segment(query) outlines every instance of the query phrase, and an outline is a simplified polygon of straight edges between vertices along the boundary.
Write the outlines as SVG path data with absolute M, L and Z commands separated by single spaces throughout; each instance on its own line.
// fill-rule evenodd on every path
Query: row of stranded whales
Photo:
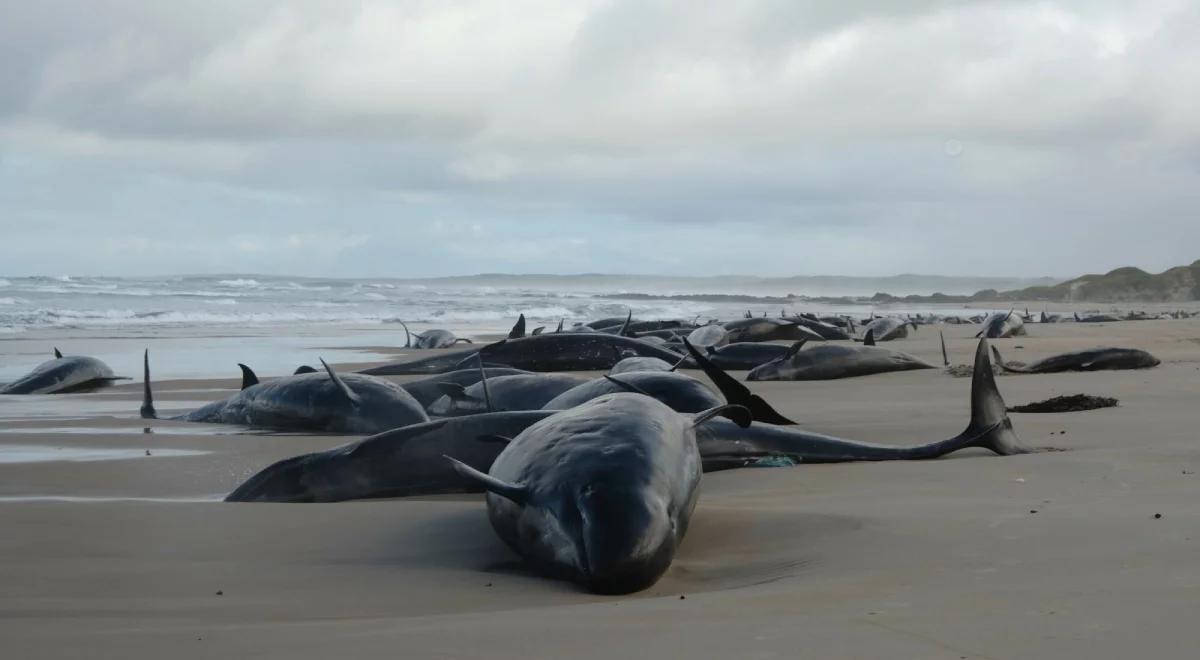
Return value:
M 435 420 L 381 433 L 344 446 L 278 461 L 251 477 L 228 496 L 227 501 L 316 502 L 470 492 L 479 492 L 479 484 L 463 477 L 440 460 L 443 453 L 452 456 L 485 473 L 504 447 L 505 438 L 513 438 L 530 426 L 560 412 L 552 409 L 514 412 L 497 412 Z M 1004 455 L 1027 452 L 1013 433 L 1003 400 L 997 388 L 987 352 L 977 352 L 971 391 L 971 420 L 966 430 L 956 438 L 908 446 L 896 446 L 842 439 L 756 420 L 747 428 L 721 420 L 711 420 L 697 439 L 705 472 L 747 466 L 764 457 L 784 456 L 798 463 L 929 459 L 976 445 Z M 780 424 L 794 424 L 784 418 Z M 719 369 L 709 375 L 720 376 Z
M 486 490 L 489 518 L 498 536 L 537 570 L 549 576 L 569 579 L 596 593 L 628 593 L 652 586 L 670 566 L 694 510 L 703 473 L 746 466 L 766 457 L 785 456 L 799 463 L 928 459 L 975 446 L 1006 456 L 1026 452 L 1014 433 L 992 373 L 985 339 L 977 351 L 971 398 L 971 419 L 965 431 L 954 438 L 913 446 L 898 446 L 859 442 L 751 421 L 747 410 L 725 404 L 694 416 L 682 414 L 649 397 L 634 393 L 607 394 L 565 411 L 493 413 L 428 422 L 390 431 L 338 448 L 279 461 L 250 478 L 227 497 L 227 501 L 320 502 Z
M 85 356 L 65 356 L 55 347 L 54 358 L 40 364 L 28 373 L 0 389 L 0 394 L 13 395 L 38 394 L 55 394 L 88 391 L 109 385 L 120 380 L 128 380 L 128 377 L 117 377 L 109 366 L 97 358 Z

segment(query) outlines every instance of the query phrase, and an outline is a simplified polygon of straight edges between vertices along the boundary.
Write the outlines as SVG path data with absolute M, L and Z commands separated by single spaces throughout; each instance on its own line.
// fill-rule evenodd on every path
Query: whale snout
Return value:
M 676 546 L 674 524 L 662 497 L 650 490 L 590 485 L 581 490 L 578 501 L 581 524 L 579 556 L 583 581 L 591 592 L 603 594 L 624 594 L 643 590 L 656 582 L 670 565 Z

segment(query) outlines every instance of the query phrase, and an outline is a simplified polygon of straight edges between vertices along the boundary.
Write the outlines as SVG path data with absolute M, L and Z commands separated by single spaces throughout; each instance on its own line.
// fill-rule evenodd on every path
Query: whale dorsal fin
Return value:
M 508 336 L 509 339 L 517 339 L 525 337 L 526 333 L 526 320 L 524 314 L 522 313 L 513 327 Z
M 60 360 L 63 356 L 63 355 L 56 346 L 53 350 L 55 358 Z
M 528 491 L 525 486 L 502 481 L 469 466 L 447 455 L 442 456 L 447 459 L 458 474 L 478 484 L 488 491 L 506 498 L 519 505 L 525 505 L 528 500 Z
M 863 341 L 864 346 L 875 346 L 876 344 L 874 333 L 874 328 L 868 329 Z
M 545 329 L 545 327 L 544 326 L 540 326 L 536 328 L 531 332 L 532 337 L 533 336 L 537 336 L 542 334 Z
M 241 389 L 244 390 L 251 386 L 259 384 L 259 380 L 254 371 L 248 366 L 239 362 L 238 365 L 242 372 L 242 378 Z
M 555 332 L 558 333 L 562 333 L 565 319 L 561 317 Z
M 360 403 L 360 398 L 336 373 L 322 358 L 320 360 L 331 379 L 344 396 L 352 403 L 356 405 Z
M 148 349 L 144 350 L 144 368 L 143 377 L 144 381 L 143 398 L 143 402 L 140 411 L 141 418 L 146 419 L 157 419 L 157 414 L 153 404 L 153 398 L 150 381 L 150 370 L 148 356 Z
M 620 336 L 629 336 L 628 332 L 632 319 L 632 311 L 630 307 L 627 314 L 627 318 L 616 335 Z
M 316 369 L 308 365 L 300 365 L 293 373 L 293 375 L 297 375 L 311 373 L 317 373 Z

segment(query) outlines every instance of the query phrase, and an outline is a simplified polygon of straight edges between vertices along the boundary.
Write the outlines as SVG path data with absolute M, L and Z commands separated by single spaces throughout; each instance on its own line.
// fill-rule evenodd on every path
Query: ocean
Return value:
M 319 356 L 331 361 L 360 362 L 387 358 L 378 348 L 404 346 L 403 320 L 414 332 L 437 327 L 468 337 L 507 331 L 520 313 L 526 315 L 530 328 L 619 316 L 631 310 L 635 317 L 646 319 L 739 318 L 744 312 L 778 314 L 780 310 L 848 314 L 931 312 L 936 306 L 877 306 L 866 302 L 847 304 L 769 301 L 754 296 L 787 296 L 777 288 L 744 283 L 734 288 L 717 286 L 711 278 L 688 281 L 595 276 L 580 278 L 485 276 L 442 280 L 332 279 L 245 275 L 147 277 L 0 277 L 0 383 L 15 378 L 48 357 L 56 344 L 65 353 L 85 353 L 99 357 L 125 376 L 139 374 L 142 347 L 152 349 L 156 378 L 205 378 L 237 375 L 236 362 L 246 362 L 265 375 L 288 373 L 299 363 L 315 363 Z M 689 300 L 654 296 L 695 295 L 706 288 L 713 294 L 735 294 L 731 299 L 700 295 Z M 977 313 L 990 310 L 940 307 L 938 313 Z

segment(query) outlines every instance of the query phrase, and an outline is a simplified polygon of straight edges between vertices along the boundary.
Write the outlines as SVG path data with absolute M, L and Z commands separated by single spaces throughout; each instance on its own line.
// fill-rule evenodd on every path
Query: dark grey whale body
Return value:
M 983 321 L 983 328 L 976 336 L 990 339 L 1023 336 L 1027 334 L 1024 318 L 1010 310 L 1006 313 L 993 313 Z
M 820 345 L 802 350 L 795 350 L 777 360 L 762 365 L 752 370 L 746 380 L 753 381 L 780 380 L 827 380 L 917 369 L 931 369 L 936 367 L 908 354 L 875 346 Z
M 992 351 L 999 366 L 1005 371 L 1032 374 L 1074 371 L 1124 370 L 1152 368 L 1161 364 L 1160 360 L 1144 350 L 1125 348 L 1102 347 L 1070 352 L 1051 356 L 1024 366 L 1010 365 L 1004 362 L 998 350 L 993 347 Z
M 326 373 L 310 373 L 288 376 L 246 387 L 229 398 L 211 403 L 191 412 L 170 419 L 189 422 L 235 424 L 277 429 L 371 434 L 428 421 L 424 408 L 402 388 L 386 380 L 353 373 L 340 376 L 325 364 Z M 141 414 L 143 418 L 157 419 L 151 391 L 147 350 L 144 369 L 144 396 Z
M 903 320 L 892 317 L 880 317 L 871 321 L 863 327 L 864 333 L 871 332 L 875 341 L 892 341 L 908 337 L 908 329 L 916 326 L 911 321 Z
M 433 403 L 445 395 L 442 384 L 451 383 L 466 387 L 479 383 L 481 376 L 479 368 L 467 368 L 435 375 L 432 377 L 400 384 L 400 386 L 408 392 L 426 409 Z M 499 367 L 486 368 L 487 378 L 497 378 L 503 376 L 528 374 L 528 371 Z
M 779 341 L 795 341 L 806 339 L 823 340 L 824 338 L 818 333 L 793 320 L 769 318 L 745 318 L 725 323 L 724 327 L 728 334 L 728 343 Z
M 481 380 L 467 387 L 447 383 L 442 387 L 446 394 L 428 407 L 431 415 L 450 417 L 492 412 L 540 410 L 548 402 L 563 393 L 589 380 L 585 377 L 562 373 L 525 373 Z
M 225 498 L 232 502 L 332 502 L 357 499 L 413 496 L 482 491 L 477 481 L 464 477 L 443 458 L 445 453 L 485 473 L 506 444 L 496 437 L 514 437 L 533 424 L 550 416 L 553 412 L 530 411 L 491 413 L 426 422 L 384 432 L 340 447 L 277 461 L 251 477 Z
M 639 340 L 621 336 L 601 333 L 554 333 L 498 342 L 481 348 L 479 353 L 487 364 L 501 364 L 534 372 L 608 370 L 625 357 L 654 357 L 673 363 L 683 356 Z
M 717 348 L 710 347 L 706 354 L 707 358 L 720 368 L 730 370 L 749 370 L 782 357 L 791 349 L 789 345 L 753 342 L 739 342 L 724 345 Z M 686 368 L 697 368 L 694 360 L 689 359 L 681 365 Z
M 589 380 L 558 395 L 543 406 L 544 410 L 566 410 L 608 394 L 620 392 L 636 392 L 652 397 L 679 413 L 699 413 L 726 404 L 726 400 L 704 383 L 685 374 L 666 371 L 640 371 Z
M 98 388 L 111 384 L 117 380 L 127 380 L 128 378 L 116 377 L 108 365 L 96 358 L 85 356 L 64 356 L 55 349 L 55 358 L 39 365 L 27 374 L 0 389 L 0 394 L 18 395 L 25 394 L 47 394 L 77 392 Z
M 453 465 L 487 489 L 488 516 L 497 535 L 526 561 L 544 573 L 578 582 L 594 593 L 621 594 L 643 590 L 656 582 L 670 565 L 687 528 L 699 494 L 701 464 L 694 428 L 714 412 L 692 419 L 640 394 L 610 394 L 533 424 L 509 443 L 486 474 L 456 461 Z

